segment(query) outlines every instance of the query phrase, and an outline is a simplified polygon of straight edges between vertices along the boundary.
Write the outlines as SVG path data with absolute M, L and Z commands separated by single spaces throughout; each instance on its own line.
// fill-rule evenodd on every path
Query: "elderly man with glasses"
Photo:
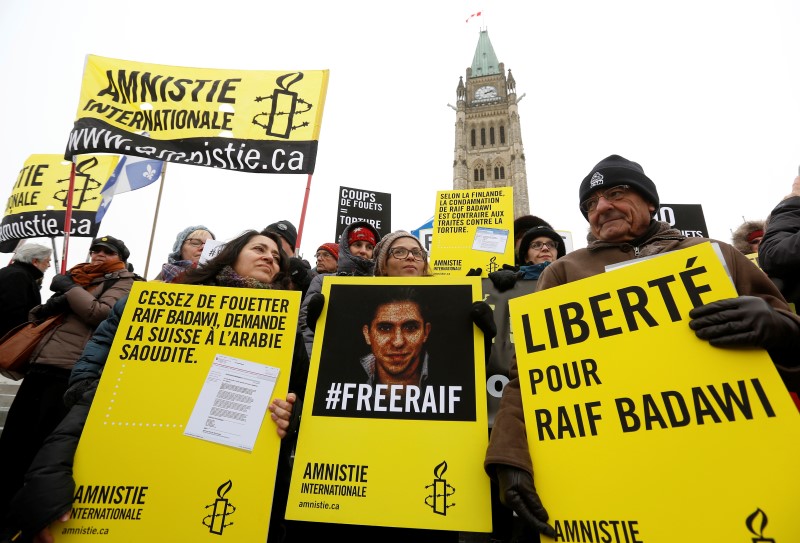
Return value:
M 579 185 L 579 205 L 590 226 L 587 248 L 576 250 L 552 263 L 541 275 L 536 290 L 542 290 L 603 273 L 609 265 L 685 248 L 709 241 L 705 238 L 687 238 L 667 224 L 652 218 L 659 204 L 659 196 L 654 183 L 645 174 L 641 166 L 618 155 L 611 155 L 598 163 Z M 800 317 L 793 313 L 779 292 L 765 274 L 737 249 L 724 242 L 713 240 L 718 244 L 739 296 L 702 305 L 690 311 L 688 325 L 700 339 L 707 340 L 717 348 L 765 348 L 791 391 L 797 393 L 800 382 Z M 498 482 L 502 502 L 513 510 L 532 530 L 555 538 L 555 530 L 547 523 L 548 515 L 534 487 L 532 464 L 525 435 L 520 384 L 515 360 L 495 421 L 485 461 L 486 472 Z

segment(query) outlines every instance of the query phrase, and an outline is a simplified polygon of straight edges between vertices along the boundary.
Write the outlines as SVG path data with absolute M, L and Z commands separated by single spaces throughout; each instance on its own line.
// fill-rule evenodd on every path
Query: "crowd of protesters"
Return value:
M 0 536 L 3 541 L 52 541 L 47 525 L 69 517 L 72 457 L 133 282 L 143 280 L 126 265 L 130 255 L 124 242 L 112 236 L 94 238 L 90 250 L 91 260 L 54 277 L 48 288 L 55 293 L 42 304 L 41 279 L 50 262 L 50 249 L 33 244 L 20 246 L 10 266 L 0 271 L 0 297 L 4 302 L 0 322 L 6 331 L 21 322 L 64 313 L 64 322 L 37 348 L 0 436 Z M 322 283 L 327 276 L 426 277 L 433 275 L 426 249 L 415 236 L 401 229 L 382 236 L 368 221 L 349 224 L 338 241 L 322 243 L 316 250 L 314 267 L 296 253 L 297 231 L 291 221 L 279 220 L 259 231 L 250 230 L 225 243 L 216 256 L 201 262 L 204 245 L 216 237 L 207 226 L 193 225 L 181 230 L 156 279 L 166 283 L 300 290 L 301 303 L 288 397 L 275 399 L 269 408 L 282 442 L 268 541 L 279 543 L 336 535 L 352 541 L 459 541 L 457 532 L 292 523 L 284 520 L 292 455 L 318 323 L 326 304 Z M 589 223 L 588 246 L 568 253 L 563 239 L 546 220 L 530 215 L 516 218 L 514 225 L 514 262 L 489 274 L 483 289 L 512 296 L 551 288 L 602 273 L 608 265 L 680 249 L 710 240 L 684 237 L 681 232 L 653 218 L 659 204 L 658 189 L 639 164 L 613 154 L 597 164 L 578 185 L 578 207 Z M 765 221 L 748 221 L 736 230 L 731 244 L 717 240 L 739 296 L 693 308 L 688 325 L 698 337 L 719 348 L 762 348 L 770 355 L 791 393 L 800 393 L 800 319 L 788 303 L 800 300 L 800 181 L 797 177 L 789 194 L 777 204 Z M 504 369 L 508 379 L 491 432 L 484 467 L 493 484 L 492 541 L 501 542 L 555 534 L 534 484 L 533 467 L 527 448 L 516 359 L 502 351 L 514 351 L 508 327 L 498 329 L 497 322 L 507 320 L 507 307 L 493 309 L 483 301 L 473 303 L 469 317 L 486 339 L 485 362 L 510 356 L 510 366 Z M 757 264 L 743 255 L 758 253 Z M 368 376 L 375 366 L 363 366 Z

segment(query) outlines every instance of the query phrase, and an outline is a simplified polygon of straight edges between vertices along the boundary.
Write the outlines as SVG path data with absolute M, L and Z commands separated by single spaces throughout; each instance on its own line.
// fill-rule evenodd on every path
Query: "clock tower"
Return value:
M 457 190 L 513 186 L 514 208 L 514 218 L 531 213 L 529 207 L 525 161 L 518 110 L 518 101 L 514 79 L 509 68 L 506 76 L 503 62 L 499 64 L 487 32 L 484 28 L 480 33 L 472 64 L 466 71 L 466 78 L 460 77 L 457 89 L 457 98 L 453 171 L 453 188 Z

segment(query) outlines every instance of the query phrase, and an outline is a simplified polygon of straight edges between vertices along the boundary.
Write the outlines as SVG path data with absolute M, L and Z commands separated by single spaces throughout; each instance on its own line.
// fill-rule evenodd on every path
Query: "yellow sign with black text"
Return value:
M 436 214 L 434 214 L 430 264 L 434 275 L 447 275 L 462 276 L 472 269 L 481 268 L 481 277 L 487 277 L 489 273 L 501 269 L 503 264 L 514 265 L 513 204 L 513 189 L 509 187 L 459 190 L 437 192 Z
M 58 523 L 52 529 L 57 542 L 86 541 L 87 535 L 102 534 L 103 543 L 202 541 L 266 541 L 280 441 L 266 406 L 274 397 L 286 397 L 301 293 L 290 291 L 136 282 L 132 288 L 76 453 L 74 473 L 76 488 L 71 518 L 66 524 Z
M 324 281 L 325 309 L 317 324 L 300 434 L 295 457 L 286 516 L 290 519 L 342 524 L 479 532 L 491 531 L 490 482 L 481 465 L 488 444 L 483 339 L 469 316 L 473 301 L 481 298 L 479 278 L 368 278 L 327 276 Z
M 711 243 L 705 243 L 509 301 L 529 447 L 533 463 L 535 485 L 557 534 L 556 541 L 589 541 L 665 543 L 707 541 L 732 543 L 800 541 L 797 506 L 800 501 L 800 466 L 795 459 L 800 448 L 800 415 L 767 353 L 759 349 L 721 349 L 697 338 L 688 325 L 688 311 L 701 304 L 736 296 L 735 289 Z
M 72 163 L 58 154 L 34 154 L 29 156 L 18 175 L 6 204 L 0 232 L 0 253 L 13 251 L 19 239 L 63 236 L 66 209 L 68 202 L 69 185 Z M 118 155 L 83 155 L 77 159 L 72 204 L 71 236 L 82 237 L 95 237 L 100 226 L 94 220 L 101 201 L 100 193 L 103 186 L 114 171 L 119 159 Z
M 104 152 L 139 156 L 157 160 L 256 173 L 313 173 L 329 74 L 328 70 L 292 71 L 266 71 L 195 68 L 152 64 L 87 55 L 76 119 L 65 153 L 66 158 L 89 152 Z

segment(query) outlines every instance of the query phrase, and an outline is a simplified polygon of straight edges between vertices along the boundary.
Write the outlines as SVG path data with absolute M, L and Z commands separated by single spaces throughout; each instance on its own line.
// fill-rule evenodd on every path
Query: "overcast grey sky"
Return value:
M 481 27 L 486 27 L 499 60 L 512 70 L 522 99 L 519 106 L 532 212 L 549 220 L 557 229 L 572 232 L 575 247 L 585 246 L 586 223 L 577 206 L 577 186 L 598 160 L 615 153 L 640 163 L 658 187 L 662 202 L 702 204 L 710 236 L 727 241 L 742 220 L 763 218 L 790 188 L 800 162 L 800 48 L 797 43 L 800 3 L 791 0 L 565 1 L 408 1 L 400 3 L 307 0 L 302 2 L 229 0 L 225 2 L 142 0 L 133 4 L 92 0 L 4 0 L 0 5 L 0 100 L 4 105 L 0 160 L 0 196 L 5 201 L 26 158 L 33 153 L 63 153 L 76 112 L 85 54 L 162 64 L 216 68 L 280 70 L 330 69 L 330 78 L 301 251 L 311 262 L 317 245 L 333 239 L 340 185 L 392 193 L 392 228 L 415 229 L 433 215 L 436 191 L 451 189 L 455 112 L 446 105 L 454 102 L 458 80 L 470 65 Z M 283 218 L 299 225 L 307 176 L 243 174 L 183 165 L 169 165 L 148 275 L 152 279 L 169 251 L 176 233 L 187 225 L 204 223 L 224 240 Z M 116 198 L 99 232 L 125 239 L 137 271 L 143 274 L 158 190 L 158 184 Z M 72 238 L 69 266 L 84 260 L 89 240 Z M 465 23 L 466 16 L 479 10 L 485 15 Z

